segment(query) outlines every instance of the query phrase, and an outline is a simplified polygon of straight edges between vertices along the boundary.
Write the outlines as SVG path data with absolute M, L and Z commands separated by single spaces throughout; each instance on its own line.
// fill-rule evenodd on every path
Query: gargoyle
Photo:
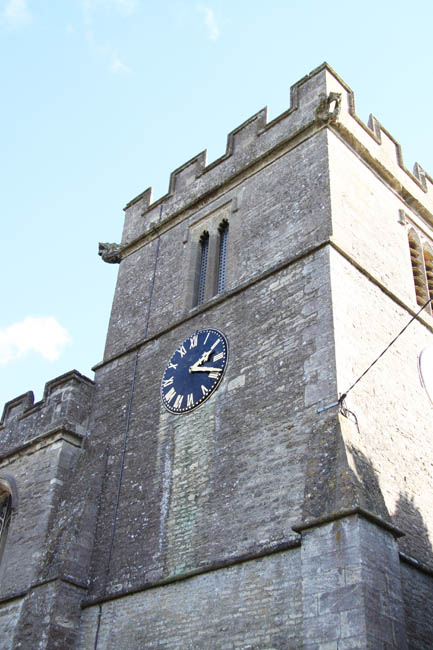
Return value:
M 115 264 L 120 263 L 121 259 L 120 250 L 121 252 L 121 245 L 114 243 L 103 243 L 99 242 L 99 249 L 98 253 L 101 257 L 103 261 L 111 264 Z
M 340 112 L 341 104 L 341 93 L 334 92 L 330 92 L 328 96 L 322 94 L 320 97 L 320 101 L 315 113 L 317 119 L 322 122 L 333 121 L 337 119 Z

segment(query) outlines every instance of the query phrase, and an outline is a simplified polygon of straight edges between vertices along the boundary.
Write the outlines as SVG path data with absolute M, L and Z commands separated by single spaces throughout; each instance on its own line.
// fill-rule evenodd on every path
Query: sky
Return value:
M 0 105 L 1 278 L 0 343 L 0 414 L 4 403 L 32 389 L 36 401 L 42 398 L 45 382 L 74 368 L 93 379 L 92 366 L 101 361 L 118 266 L 106 264 L 98 257 L 98 242 L 119 242 L 121 237 L 124 204 L 152 185 L 155 200 L 167 192 L 170 173 L 205 148 L 210 162 L 224 153 L 228 133 L 267 104 L 271 120 L 289 107 L 290 86 L 326 60 L 355 92 L 357 115 L 366 122 L 371 112 L 402 145 L 405 165 L 411 170 L 415 160 L 433 176 L 433 50 L 432 46 L 433 2 L 421 0 L 414 4 L 393 0 L 355 2 L 303 0 L 212 0 L 194 1 L 100 0 L 0 0 L 0 71 L 2 98 Z

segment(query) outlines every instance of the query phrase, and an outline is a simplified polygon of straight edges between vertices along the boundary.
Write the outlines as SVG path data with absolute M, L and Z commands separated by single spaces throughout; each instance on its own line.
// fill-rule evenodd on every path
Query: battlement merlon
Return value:
M 252 164 L 291 141 L 326 125 L 333 129 L 407 201 L 411 201 L 412 207 L 433 223 L 433 180 L 419 164 L 415 163 L 413 173 L 404 166 L 401 146 L 374 117 L 370 117 L 368 126 L 356 116 L 354 95 L 350 87 L 349 87 L 326 62 L 290 87 L 290 108 L 268 124 L 266 108 L 252 116 L 228 135 L 225 155 L 207 165 L 207 152 L 203 151 L 171 173 L 168 193 L 153 203 L 152 188 L 146 190 L 125 206 L 126 215 L 122 241 L 123 249 L 160 224 L 207 195 L 215 191 Z
M 42 400 L 34 403 L 34 393 L 30 391 L 6 403 L 3 410 L 2 419 L 0 423 L 1 445 L 0 453 L 11 446 L 23 444 L 46 430 L 50 430 L 57 426 L 64 428 L 69 426 L 73 431 L 76 427 L 80 429 L 86 426 L 92 401 L 94 385 L 93 381 L 75 370 L 51 380 L 46 383 Z

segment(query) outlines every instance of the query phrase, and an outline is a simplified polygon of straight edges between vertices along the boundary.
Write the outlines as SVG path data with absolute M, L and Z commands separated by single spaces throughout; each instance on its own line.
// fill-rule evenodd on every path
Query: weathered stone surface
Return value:
M 20 618 L 14 630 L 12 648 L 52 648 L 58 650 L 75 647 L 79 630 L 81 593 L 82 589 L 61 581 L 57 581 L 41 585 L 29 591 L 23 603 Z
M 13 646 L 14 631 L 19 621 L 20 617 L 23 600 L 18 598 L 0 604 L 0 628 L 1 632 L 0 639 L 0 650 L 11 650 Z
M 294 650 L 299 647 L 300 627 L 302 618 L 299 550 L 293 550 L 195 576 L 185 580 L 143 591 L 122 599 L 103 604 L 97 643 L 95 647 L 97 607 L 90 607 L 83 612 L 83 631 L 79 647 L 86 650 L 101 647 L 113 650 L 120 648 L 189 648 L 198 650 L 204 648 L 273 648 L 277 650 Z
M 404 618 L 398 547 L 392 534 L 383 530 L 362 517 L 352 516 L 307 530 L 303 534 L 302 551 L 303 637 L 307 648 L 323 648 L 328 643 L 336 643 L 335 647 L 372 648 L 386 647 L 401 650 L 408 648 L 405 627 L 401 623 Z
M 405 619 L 408 642 L 411 650 L 423 650 L 431 645 L 432 633 L 433 607 L 433 600 L 431 596 L 433 587 L 433 574 L 422 571 L 404 561 L 401 565 L 402 589 L 405 611 Z
M 331 318 L 326 283 L 321 272 L 327 265 L 327 253 L 319 249 L 316 255 L 300 261 L 222 303 L 213 312 L 212 325 L 223 330 L 230 340 L 230 361 L 223 383 L 214 398 L 193 413 L 182 418 L 167 413 L 159 403 L 159 383 L 163 368 L 161 361 L 169 357 L 183 336 L 210 323 L 206 313 L 144 346 L 139 352 L 129 421 L 128 441 L 123 472 L 111 566 L 113 588 L 137 587 L 148 575 L 165 577 L 207 566 L 293 537 L 291 527 L 301 516 L 304 479 L 304 457 L 315 406 L 303 409 L 306 380 L 311 401 L 314 386 L 331 388 L 332 342 L 322 327 Z M 115 368 L 104 368 L 104 380 L 97 398 L 95 418 L 104 412 L 103 431 L 92 425 L 93 436 L 104 436 L 108 426 L 112 433 L 112 448 L 99 516 L 96 549 L 109 540 L 117 494 L 119 469 L 133 364 L 133 353 L 117 362 Z M 100 580 L 105 555 L 95 551 L 94 585 Z M 107 407 L 122 394 L 126 402 L 111 411 L 112 417 L 107 421 Z M 312 364 L 313 355 L 330 361 L 323 368 Z M 254 387 L 259 384 L 264 387 L 259 400 Z M 308 302 L 304 305 L 304 284 L 308 286 Z M 241 376 L 245 377 L 243 385 L 231 384 Z M 276 315 L 272 320 L 267 317 L 272 308 Z M 130 557 L 137 558 L 135 567 Z
M 171 174 L 168 194 L 153 204 L 149 189 L 127 205 L 123 237 L 114 261 L 121 260 L 103 360 L 96 368 L 95 383 L 73 371 L 48 383 L 43 400 L 35 405 L 29 392 L 6 404 L 0 430 L 0 479 L 13 487 L 13 510 L 1 568 L 0 650 L 20 648 L 76 648 L 81 650 L 214 648 L 335 650 L 427 648 L 433 629 L 430 607 L 433 527 L 431 406 L 417 376 L 418 351 L 433 340 L 432 315 L 422 314 L 357 385 L 353 384 L 418 310 L 408 242 L 409 228 L 418 230 L 423 241 L 432 240 L 433 208 L 432 179 L 417 165 L 413 175 L 404 168 L 399 146 L 373 117 L 368 127 L 355 116 L 352 92 L 326 64 L 293 86 L 290 109 L 268 125 L 263 110 L 229 134 L 226 154 L 208 166 L 203 152 Z M 171 415 L 160 404 L 160 381 L 166 363 L 180 342 L 197 329 L 216 326 L 228 337 L 230 352 L 226 374 L 216 394 L 189 415 Z M 218 295 L 219 226 L 229 223 L 225 287 Z M 202 304 L 196 306 L 202 232 L 209 232 L 208 266 Z M 348 392 L 343 410 L 335 404 L 340 394 Z M 400 565 L 399 548 L 407 555 Z

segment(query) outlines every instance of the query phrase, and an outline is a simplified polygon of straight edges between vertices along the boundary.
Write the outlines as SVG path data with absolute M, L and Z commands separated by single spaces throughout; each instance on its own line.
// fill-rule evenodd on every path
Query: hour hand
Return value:
M 222 368 L 211 367 L 201 366 L 197 366 L 195 363 L 194 365 L 190 367 L 190 371 L 193 372 L 221 372 Z
M 189 368 L 189 372 L 191 372 L 199 370 L 200 365 L 204 362 L 206 362 L 211 354 L 212 350 L 210 350 L 206 352 Z

